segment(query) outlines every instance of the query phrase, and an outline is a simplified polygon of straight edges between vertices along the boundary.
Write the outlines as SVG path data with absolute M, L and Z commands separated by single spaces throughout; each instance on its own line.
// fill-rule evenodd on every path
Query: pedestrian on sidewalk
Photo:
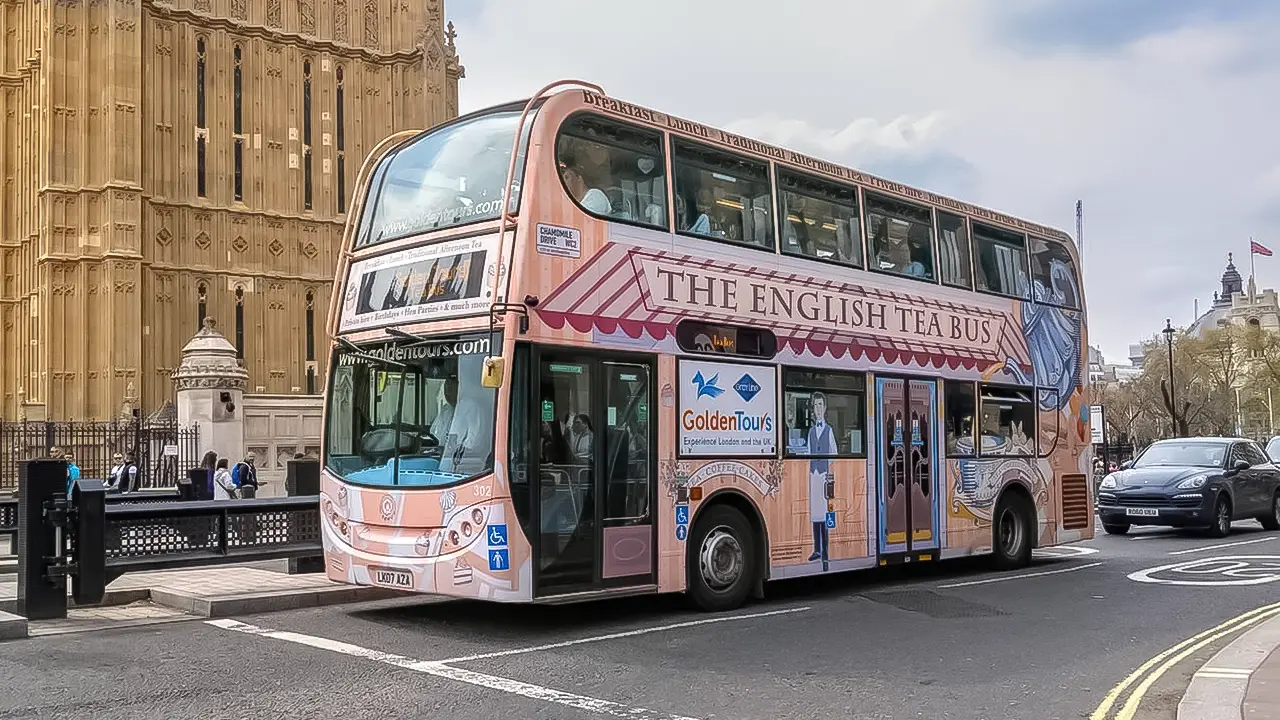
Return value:
M 75 481 L 80 479 L 80 469 L 76 463 L 71 453 L 67 452 L 61 457 L 67 462 L 67 499 L 71 498 Z
M 241 462 L 237 463 L 231 474 L 233 482 L 239 491 L 239 498 L 255 498 L 259 487 L 256 475 L 256 454 L 250 451 Z
M 201 499 L 208 498 L 212 499 L 215 494 L 215 484 L 214 479 L 218 457 L 216 452 L 211 450 L 206 452 L 202 459 L 200 467 L 206 471 L 206 480 L 205 487 L 199 491 L 198 495 Z
M 133 451 L 129 451 L 124 457 L 118 452 L 113 457 L 114 464 L 110 472 L 106 486 L 107 492 L 117 492 L 123 494 L 127 494 L 138 488 L 137 474 L 138 470 Z
M 229 464 L 227 458 L 219 458 L 217 462 L 214 474 L 214 485 L 215 483 L 214 496 L 214 500 L 233 500 L 236 496 L 236 489 L 228 466 Z

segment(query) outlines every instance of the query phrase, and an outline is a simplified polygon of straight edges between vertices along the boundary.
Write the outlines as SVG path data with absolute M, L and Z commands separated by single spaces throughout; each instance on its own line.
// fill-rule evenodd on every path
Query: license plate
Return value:
M 1126 516 L 1143 517 L 1155 517 L 1159 515 L 1158 509 L 1152 508 L 1126 508 Z
M 412 589 L 413 585 L 413 579 L 412 574 L 406 571 L 386 569 L 373 569 L 371 572 L 371 577 L 373 584 L 386 587 L 401 589 Z

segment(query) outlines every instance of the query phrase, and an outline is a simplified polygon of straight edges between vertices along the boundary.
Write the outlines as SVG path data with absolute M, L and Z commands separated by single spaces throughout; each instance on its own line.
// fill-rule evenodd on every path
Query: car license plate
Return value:
M 413 578 L 411 573 L 401 570 L 374 568 L 371 572 L 371 577 L 373 584 L 385 587 L 400 589 L 413 589 Z
M 1159 515 L 1158 509 L 1154 508 L 1126 508 L 1126 515 L 1136 517 L 1155 517 Z

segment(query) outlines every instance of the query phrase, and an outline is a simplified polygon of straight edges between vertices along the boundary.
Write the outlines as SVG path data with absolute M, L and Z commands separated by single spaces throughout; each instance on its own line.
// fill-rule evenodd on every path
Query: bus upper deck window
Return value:
M 566 190 L 572 199 L 587 212 L 598 217 L 666 229 L 668 225 L 666 192 L 665 157 L 661 133 L 609 120 L 587 113 L 581 113 L 568 119 L 562 127 L 556 145 L 557 166 Z
M 1023 299 L 1030 299 L 1030 286 L 1027 275 L 1027 260 L 1026 237 L 1021 234 L 973 222 L 972 229 L 976 288 L 981 291 Z
M 933 245 L 933 221 L 931 209 L 875 194 L 866 194 L 865 209 L 869 247 L 869 269 L 932 281 L 936 279 Z
M 767 164 L 681 139 L 672 139 L 672 158 L 677 227 L 682 233 L 725 240 L 774 251 L 771 186 Z

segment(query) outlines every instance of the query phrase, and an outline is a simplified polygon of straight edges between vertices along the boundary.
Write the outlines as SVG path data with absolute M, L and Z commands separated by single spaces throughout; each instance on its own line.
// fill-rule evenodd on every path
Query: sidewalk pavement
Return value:
M 52 634 L 185 619 L 193 617 L 210 618 L 404 597 L 405 593 L 387 589 L 354 586 L 331 582 L 322 574 L 288 574 L 284 571 L 286 560 L 273 562 L 183 570 L 129 573 L 109 584 L 103 602 L 97 606 L 81 607 L 69 604 L 67 620 L 31 621 L 15 616 L 17 575 L 0 573 L 0 641 L 31 635 Z
M 1178 707 L 1177 720 L 1269 720 L 1280 717 L 1280 616 L 1274 616 L 1239 636 L 1197 671 Z

